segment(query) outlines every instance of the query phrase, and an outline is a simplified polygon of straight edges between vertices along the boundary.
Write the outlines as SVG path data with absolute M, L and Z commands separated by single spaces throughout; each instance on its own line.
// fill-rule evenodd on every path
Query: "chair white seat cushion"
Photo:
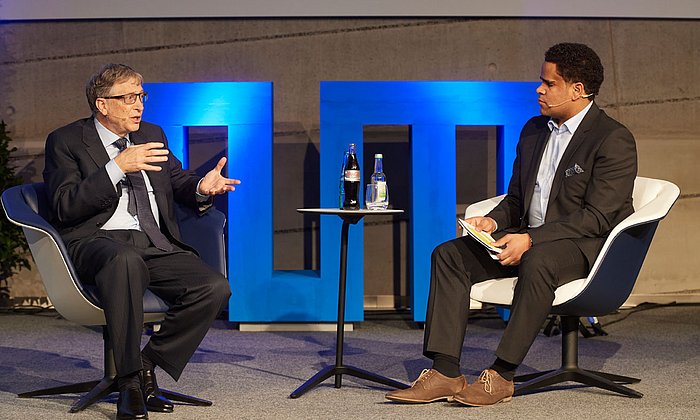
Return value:
M 510 306 L 512 303 L 513 293 L 517 279 L 519 278 L 515 277 L 503 278 L 489 280 L 473 285 L 470 294 L 470 298 L 480 302 L 498 305 Z M 553 304 L 554 306 L 565 303 L 580 294 L 587 284 L 587 278 L 581 278 L 565 284 L 559 287 L 555 291 L 555 298 Z

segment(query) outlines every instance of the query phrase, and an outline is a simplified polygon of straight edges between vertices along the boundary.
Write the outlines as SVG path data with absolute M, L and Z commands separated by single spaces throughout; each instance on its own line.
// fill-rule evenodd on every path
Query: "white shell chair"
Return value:
M 612 230 L 587 277 L 575 280 L 557 288 L 551 313 L 562 316 L 562 365 L 560 369 L 519 376 L 514 379 L 520 384 L 516 387 L 515 396 L 551 385 L 570 381 L 605 389 L 633 397 L 642 397 L 641 393 L 619 384 L 638 383 L 640 379 L 581 369 L 578 365 L 578 325 L 580 316 L 597 316 L 611 313 L 618 309 L 629 296 L 636 280 L 658 224 L 668 213 L 680 194 L 679 188 L 671 182 L 648 178 L 636 177 L 633 195 L 633 204 L 635 211 Z M 472 288 L 470 296 L 473 301 L 502 306 L 510 306 L 517 277 L 490 280 L 475 284 Z M 465 218 L 485 215 L 505 197 L 499 196 L 470 205 L 465 212 Z

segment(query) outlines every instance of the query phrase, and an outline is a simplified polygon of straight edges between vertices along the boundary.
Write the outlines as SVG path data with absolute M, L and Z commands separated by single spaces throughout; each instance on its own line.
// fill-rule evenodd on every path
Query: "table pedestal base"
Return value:
M 348 375 L 374 382 L 399 389 L 405 389 L 409 386 L 403 383 L 351 366 L 327 366 L 312 377 L 290 394 L 290 398 L 297 398 L 301 396 L 309 390 L 321 383 L 332 376 L 335 376 L 335 388 L 341 388 L 342 375 Z
M 324 368 L 290 394 L 290 398 L 298 398 L 311 389 L 332 376 L 335 376 L 335 388 L 341 388 L 342 375 L 348 375 L 375 382 L 399 389 L 405 389 L 409 387 L 402 383 L 355 367 L 343 365 L 343 349 L 345 317 L 347 262 L 348 232 L 350 224 L 357 224 L 366 214 L 389 214 L 402 213 L 402 210 L 386 210 L 382 211 L 323 209 L 297 209 L 301 212 L 314 212 L 338 215 L 343 221 L 341 232 L 339 281 L 338 302 L 338 311 L 336 337 L 336 356 L 335 365 Z

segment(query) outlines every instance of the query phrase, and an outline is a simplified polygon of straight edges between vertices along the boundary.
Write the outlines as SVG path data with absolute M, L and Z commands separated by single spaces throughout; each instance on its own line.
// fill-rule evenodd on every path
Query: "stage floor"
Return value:
M 150 419 L 285 419 L 508 418 L 545 419 L 698 418 L 700 414 L 700 374 L 700 305 L 654 306 L 647 305 L 600 318 L 610 336 L 580 339 L 580 366 L 640 378 L 642 382 L 630 386 L 644 394 L 642 399 L 626 398 L 606 391 L 574 386 L 517 397 L 508 403 L 484 408 L 467 408 L 443 402 L 411 406 L 390 403 L 383 398 L 387 388 L 350 377 L 344 378 L 342 389 L 334 389 L 331 379 L 298 399 L 288 399 L 289 394 L 321 368 L 334 363 L 335 332 L 239 332 L 223 321 L 216 322 L 177 384 L 159 370 L 159 382 L 162 387 L 212 400 L 212 407 L 176 406 L 173 414 L 149 413 Z M 0 315 L 0 419 L 101 419 L 114 418 L 116 411 L 116 394 L 80 413 L 70 415 L 67 410 L 76 399 L 75 395 L 20 399 L 15 394 L 29 390 L 100 378 L 102 366 L 102 339 L 99 330 L 78 326 L 57 317 L 55 313 L 27 314 L 4 314 Z M 354 331 L 346 333 L 345 363 L 408 383 L 431 365 L 421 356 L 423 331 L 408 321 L 397 318 L 378 320 L 373 315 L 369 321 L 355 324 Z M 477 312 L 471 317 L 462 357 L 462 370 L 472 382 L 482 368 L 489 367 L 503 327 L 502 321 L 490 314 Z M 560 363 L 560 336 L 548 337 L 540 334 L 518 373 L 557 368 Z

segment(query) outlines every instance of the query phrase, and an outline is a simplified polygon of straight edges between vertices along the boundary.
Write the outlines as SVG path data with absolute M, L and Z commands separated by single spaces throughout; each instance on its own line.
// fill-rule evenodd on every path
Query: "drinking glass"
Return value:
M 365 198 L 366 208 L 370 210 L 384 210 L 389 206 L 388 189 L 386 183 L 371 183 L 366 185 L 366 193 Z

